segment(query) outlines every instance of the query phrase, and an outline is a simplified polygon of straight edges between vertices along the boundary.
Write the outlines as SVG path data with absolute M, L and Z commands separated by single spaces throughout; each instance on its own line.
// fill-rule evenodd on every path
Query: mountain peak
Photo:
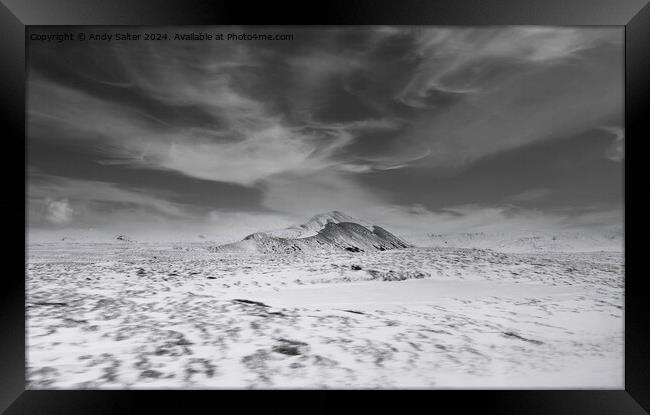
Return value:
M 317 223 L 323 225 L 330 221 L 335 223 L 346 222 L 360 222 L 360 221 L 342 212 L 337 210 L 326 212 L 314 215 L 305 225 L 312 223 Z

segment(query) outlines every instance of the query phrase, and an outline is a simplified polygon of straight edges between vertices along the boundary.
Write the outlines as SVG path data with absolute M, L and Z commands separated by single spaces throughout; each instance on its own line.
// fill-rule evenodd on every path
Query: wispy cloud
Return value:
M 427 106 L 424 101 L 431 90 L 460 93 L 475 93 L 482 92 L 494 87 L 497 82 L 508 81 L 499 74 L 510 75 L 508 68 L 519 64 L 546 65 L 560 64 L 586 50 L 605 42 L 621 42 L 620 33 L 601 29 L 514 26 L 502 28 L 461 29 L 455 28 L 443 28 L 419 29 L 415 31 L 416 47 L 415 52 L 423 58 L 415 74 L 397 97 L 405 103 L 417 107 Z

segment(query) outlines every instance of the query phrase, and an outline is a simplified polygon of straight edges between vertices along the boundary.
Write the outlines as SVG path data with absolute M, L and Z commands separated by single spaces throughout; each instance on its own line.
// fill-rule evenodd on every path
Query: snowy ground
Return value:
M 501 253 L 479 249 L 418 248 L 372 253 L 346 253 L 324 256 L 215 254 L 206 250 L 206 244 L 79 244 L 62 242 L 29 245 L 27 269 L 27 373 L 30 389 L 67 388 L 415 388 L 623 388 L 623 253 Z

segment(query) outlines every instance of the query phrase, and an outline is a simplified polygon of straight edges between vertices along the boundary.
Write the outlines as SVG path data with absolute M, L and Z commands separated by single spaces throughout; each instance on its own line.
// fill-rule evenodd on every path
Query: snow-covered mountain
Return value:
M 313 216 L 309 221 L 301 225 L 294 225 L 284 229 L 256 233 L 249 235 L 240 241 L 215 247 L 214 250 L 218 252 L 254 252 L 261 253 L 326 252 L 347 251 L 351 252 L 380 251 L 410 247 L 409 243 L 391 233 L 383 228 L 356 219 L 339 211 L 333 211 Z

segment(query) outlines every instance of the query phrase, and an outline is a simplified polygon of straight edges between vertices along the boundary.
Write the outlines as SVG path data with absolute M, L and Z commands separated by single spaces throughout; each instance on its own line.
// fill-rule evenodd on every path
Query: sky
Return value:
M 502 232 L 621 229 L 623 221 L 623 29 L 614 27 L 543 27 L 537 26 L 403 27 L 157 28 L 156 32 L 179 33 L 201 32 L 293 34 L 293 40 L 186 41 L 100 41 L 28 42 L 27 142 L 28 234 L 34 239 L 125 234 L 137 240 L 234 240 L 253 232 L 306 222 L 312 215 L 335 209 L 377 224 L 405 237 L 431 233 L 494 231 Z M 138 28 L 85 29 L 83 33 L 151 32 Z M 34 33 L 63 32 L 54 28 L 31 28 Z

